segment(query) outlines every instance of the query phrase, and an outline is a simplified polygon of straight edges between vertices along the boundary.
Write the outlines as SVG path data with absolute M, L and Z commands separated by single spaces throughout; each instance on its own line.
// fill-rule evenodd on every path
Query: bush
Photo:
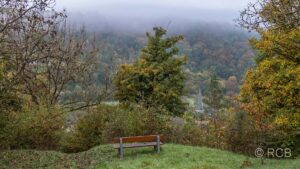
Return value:
M 0 87 L 0 150 L 4 149 L 8 149 L 10 147 L 10 143 L 12 140 L 10 133 L 11 129 L 11 118 L 14 116 L 15 112 L 20 111 L 21 107 L 22 104 L 20 99 L 15 95 L 4 90 Z M 0 80 L 1 78 L 1 71 L 0 73 Z M 0 86 L 2 85 L 1 83 Z
M 226 147 L 225 133 L 224 135 L 225 129 L 224 124 L 219 121 L 221 120 L 215 120 L 208 116 L 203 116 L 202 119 L 196 118 L 187 113 L 186 113 L 184 117 L 182 118 L 172 118 L 171 123 L 171 130 L 170 141 L 175 143 L 187 145 L 200 146 L 204 146 L 225 149 Z
M 8 124 L 9 126 L 8 113 L 4 112 L 0 112 L 0 150 L 7 149 L 9 148 L 10 144 L 10 143 L 12 139 L 10 138 Z
M 8 128 L 11 130 L 7 130 L 8 135 L 10 136 L 9 141 L 10 139 L 10 148 L 15 149 L 23 148 L 38 149 L 57 149 L 59 146 L 59 142 L 63 128 L 64 124 L 64 111 L 59 108 L 55 107 L 48 108 L 44 106 L 40 106 L 29 109 L 24 110 L 20 113 L 16 113 L 14 117 L 11 120 L 10 124 L 8 124 Z
M 254 129 L 253 125 L 251 124 L 251 120 L 247 113 L 243 112 L 237 112 L 231 122 L 226 132 L 228 148 L 233 152 L 242 153 L 249 155 L 254 155 L 254 153 L 255 149 L 259 147 L 259 143 L 257 142 L 258 138 L 258 134 Z
M 297 133 L 288 133 L 283 130 L 280 130 L 275 128 L 272 130 L 257 130 L 254 126 L 254 122 L 248 114 L 244 112 L 237 112 L 234 118 L 231 122 L 226 134 L 227 138 L 228 149 L 234 152 L 246 154 L 252 156 L 254 156 L 255 149 L 259 147 L 267 151 L 268 148 L 276 149 L 280 148 L 283 149 L 287 148 L 291 149 L 293 157 L 295 157 L 300 154 L 299 149 L 300 149 L 299 142 L 299 138 L 297 138 Z
M 104 144 L 111 143 L 113 138 L 117 137 L 130 136 L 144 135 L 153 134 L 161 134 L 165 133 L 167 126 L 167 117 L 155 113 L 154 109 L 148 108 L 148 109 L 141 106 L 136 105 L 128 107 L 118 106 L 100 105 L 90 112 L 86 113 L 76 124 L 74 128 L 71 132 L 65 134 L 65 136 L 61 142 L 63 150 L 67 152 L 77 152 L 86 150 L 100 144 Z
M 146 108 L 142 106 L 134 106 L 130 107 L 126 114 L 122 118 L 124 119 L 119 119 L 121 122 L 122 120 L 126 123 L 124 124 L 123 125 L 124 129 L 123 133 L 118 133 L 120 134 L 115 136 L 127 136 L 144 135 L 157 134 L 161 134 L 168 133 L 169 129 L 170 125 L 169 127 L 170 116 L 167 115 L 168 113 L 162 109 L 159 110 L 159 114 L 157 109 L 155 108 Z
M 261 147 L 267 151 L 268 148 L 277 149 L 286 149 L 286 148 L 290 149 L 292 153 L 291 152 L 292 157 L 296 157 L 300 155 L 300 140 L 299 135 L 297 139 L 297 133 L 292 133 L 284 131 L 284 130 L 275 129 L 273 130 L 267 131 L 261 134 Z M 281 154 L 278 156 L 282 155 L 283 156 L 285 154 Z
M 117 108 L 112 106 L 100 105 L 94 111 L 88 112 L 79 119 L 75 125 L 74 129 L 67 133 L 65 133 L 63 138 L 61 142 L 62 148 L 65 152 L 77 152 L 87 150 L 92 147 L 96 145 L 109 142 L 108 141 L 111 133 L 108 131 L 109 127 L 113 121 L 116 113 L 120 110 Z

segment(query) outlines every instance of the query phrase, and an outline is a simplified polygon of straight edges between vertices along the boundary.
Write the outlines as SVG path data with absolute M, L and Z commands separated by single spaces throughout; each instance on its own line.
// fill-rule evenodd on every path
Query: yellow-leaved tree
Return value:
M 300 4 L 298 0 L 258 0 L 257 3 L 250 4 L 246 10 L 242 12 L 239 21 L 242 27 L 257 31 L 260 35 L 260 39 L 254 39 L 250 40 L 251 45 L 258 53 L 256 58 L 257 66 L 247 72 L 241 89 L 240 98 L 242 108 L 252 117 L 257 131 L 261 137 L 259 141 L 262 146 L 269 147 L 291 148 L 294 155 L 300 154 L 300 143 L 299 139 L 300 123 L 300 31 Z

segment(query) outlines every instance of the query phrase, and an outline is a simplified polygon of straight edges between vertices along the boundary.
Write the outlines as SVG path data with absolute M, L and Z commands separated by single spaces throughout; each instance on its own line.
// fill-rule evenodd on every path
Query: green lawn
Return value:
M 124 158 L 120 159 L 117 156 L 116 150 L 113 150 L 110 145 L 99 146 L 90 150 L 89 151 L 75 154 L 67 154 L 49 151 L 31 151 L 27 150 L 9 151 L 0 153 L 0 168 L 22 168 L 26 169 L 33 168 L 55 168 L 59 169 L 70 168 L 75 168 L 118 169 L 188 169 L 239 169 L 243 163 L 248 158 L 245 156 L 236 154 L 229 152 L 208 148 L 187 146 L 167 144 L 163 146 L 163 151 L 159 154 L 154 153 L 152 148 L 126 149 Z M 299 169 L 300 165 L 300 159 L 292 160 L 266 160 L 265 165 L 261 165 L 259 159 L 251 158 L 249 159 L 251 166 L 247 168 L 260 169 Z

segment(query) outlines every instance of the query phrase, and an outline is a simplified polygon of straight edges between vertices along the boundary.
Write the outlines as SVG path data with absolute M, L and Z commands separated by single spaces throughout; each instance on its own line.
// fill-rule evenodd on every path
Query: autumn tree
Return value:
M 140 103 L 148 107 L 153 107 L 166 110 L 175 115 L 181 115 L 185 109 L 185 105 L 181 99 L 183 95 L 184 82 L 185 76 L 182 67 L 185 62 L 185 58 L 177 56 L 179 51 L 175 44 L 184 38 L 181 36 L 177 36 L 165 38 L 167 31 L 160 27 L 154 27 L 154 36 L 147 32 L 148 44 L 142 49 L 140 58 L 135 61 L 131 64 L 127 64 L 121 65 L 115 76 L 114 82 L 117 90 L 115 96 L 118 101 L 125 103 Z
M 107 95 L 100 90 L 88 91 L 90 88 L 86 87 L 92 82 L 95 76 L 95 69 L 98 62 L 97 53 L 97 49 L 93 39 L 88 36 L 84 29 L 79 30 L 70 28 L 67 23 L 67 16 L 65 11 L 56 11 L 54 7 L 55 5 L 55 0 L 4 0 L 0 2 L 0 114 L 0 130 L 1 136 L 0 149 L 5 143 L 7 148 L 17 137 L 16 133 L 24 134 L 23 141 L 30 144 L 31 140 L 45 139 L 41 146 L 42 148 L 47 140 L 47 131 L 54 133 L 58 130 L 62 130 L 63 119 L 65 113 L 65 107 L 69 110 L 77 110 L 98 104 Z M 72 86 L 81 89 L 81 94 L 87 97 L 70 97 L 69 94 L 73 93 Z M 93 92 L 96 98 L 92 100 L 87 95 Z M 7 131 L 7 126 L 11 127 Z
M 2 90 L 18 92 L 20 97 L 29 101 L 36 105 L 44 104 L 49 105 L 54 105 L 62 102 L 62 93 L 65 92 L 70 84 L 78 84 L 85 81 L 95 69 L 97 49 L 93 44 L 93 41 L 88 39 L 87 35 L 84 30 L 74 30 L 69 27 L 66 20 L 67 16 L 65 11 L 57 12 L 54 8 L 55 0 L 43 0 L 31 1 L 24 0 L 18 1 L 6 1 L 1 1 L 0 30 L 0 38 L 1 42 L 0 59 L 4 76 L 1 80 Z
M 258 0 L 255 4 L 250 4 L 246 10 L 242 12 L 239 20 L 241 25 L 251 30 L 255 30 L 261 35 L 260 39 L 253 39 L 250 41 L 253 48 L 258 51 L 257 67 L 249 70 L 245 77 L 244 83 L 241 88 L 241 95 L 242 108 L 249 113 L 255 122 L 257 130 L 264 133 L 271 132 L 271 141 L 279 147 L 299 148 L 296 138 L 297 131 L 300 131 L 300 92 L 299 88 L 300 78 L 300 69 L 299 65 L 300 61 L 300 27 L 299 29 L 300 21 L 299 17 L 300 11 L 300 5 L 298 0 Z M 265 143 L 270 141 L 265 139 L 263 142 Z M 275 135 L 276 132 L 280 132 L 280 134 Z M 294 150 L 296 155 L 297 150 Z

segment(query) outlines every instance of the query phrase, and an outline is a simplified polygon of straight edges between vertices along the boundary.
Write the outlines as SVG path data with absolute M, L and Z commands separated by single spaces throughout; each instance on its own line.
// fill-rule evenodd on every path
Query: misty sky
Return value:
M 95 11 L 102 10 L 106 8 L 114 10 L 117 9 L 126 8 L 130 9 L 142 7 L 142 8 L 147 7 L 151 8 L 156 7 L 160 7 L 160 8 L 164 7 L 185 8 L 193 8 L 209 10 L 220 10 L 218 9 L 227 10 L 238 10 L 243 8 L 252 0 L 58 0 L 58 5 L 68 8 L 72 10 L 89 11 Z
M 103 22 L 115 22 L 134 25 L 134 21 L 139 21 L 138 25 L 143 21 L 151 22 L 158 20 L 172 21 L 172 23 L 182 21 L 199 21 L 212 22 L 233 23 L 233 20 L 237 18 L 240 11 L 246 7 L 248 3 L 255 0 L 57 0 L 57 9 L 66 8 L 73 20 L 87 24 L 103 24 Z

